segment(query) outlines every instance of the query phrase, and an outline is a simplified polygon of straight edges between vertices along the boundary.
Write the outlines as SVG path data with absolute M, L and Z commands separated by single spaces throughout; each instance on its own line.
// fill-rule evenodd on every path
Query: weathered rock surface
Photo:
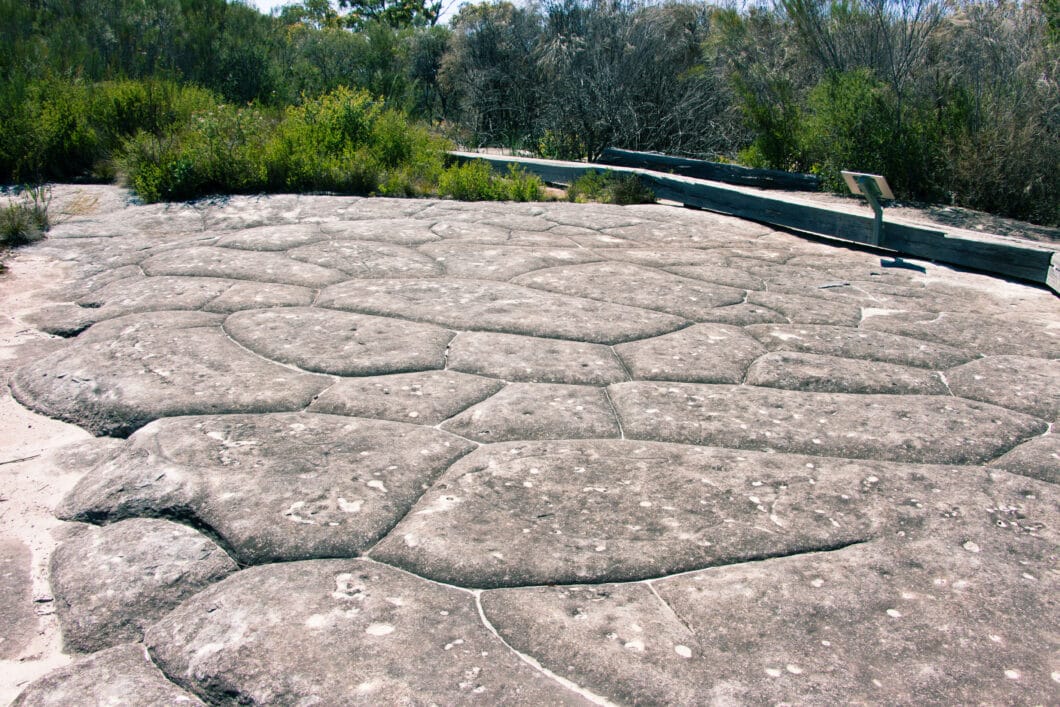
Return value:
M 562 265 L 598 261 L 600 257 L 585 249 L 512 246 L 484 247 L 478 244 L 451 243 L 447 242 L 421 246 L 419 250 L 441 265 L 449 277 L 505 281 L 531 271 Z
M 17 657 L 30 641 L 37 627 L 37 618 L 33 610 L 32 599 L 31 553 L 28 547 L 20 541 L 14 539 L 0 538 L 0 626 L 5 627 L 0 639 L 0 659 L 9 660 Z
M 839 300 L 766 291 L 750 291 L 747 295 L 747 303 L 754 305 L 758 305 L 780 313 L 792 322 L 798 323 L 836 325 L 849 327 L 857 325 L 861 319 L 861 310 L 858 305 Z
M 432 259 L 410 248 L 398 245 L 377 242 L 337 240 L 308 245 L 288 251 L 288 256 L 296 260 L 342 271 L 351 277 L 367 278 L 434 277 L 442 274 L 442 267 Z
M 966 398 L 990 403 L 1036 416 L 1051 422 L 1060 420 L 1060 361 L 1020 356 L 988 356 L 946 372 L 946 378 L 954 394 Z
M 561 294 L 572 294 L 587 298 L 674 314 L 692 320 L 708 317 L 714 308 L 737 304 L 744 300 L 744 291 L 685 278 L 660 271 L 625 263 L 591 263 L 584 265 L 558 267 L 527 274 L 514 279 L 514 283 Z
M 756 360 L 747 372 L 746 382 L 751 385 L 797 390 L 822 392 L 930 395 L 946 395 L 950 392 L 937 373 L 920 369 L 875 361 L 850 359 L 807 353 L 781 351 L 768 354 Z
M 550 704 L 583 704 L 587 702 L 521 661 L 480 621 L 474 596 L 466 592 L 434 584 L 385 566 L 360 560 L 323 560 L 250 568 L 204 591 L 164 618 L 149 631 L 146 642 L 156 663 L 172 679 L 205 699 L 261 704 L 320 702 L 339 704 L 438 704 L 467 703 L 531 705 Z M 282 664 L 282 671 L 268 668 Z
M 469 409 L 443 424 L 442 428 L 473 440 L 486 443 L 513 440 L 599 438 L 618 437 L 621 433 L 615 414 L 605 391 L 595 387 L 573 385 L 513 383 L 483 402 Z
M 1014 448 L 1006 454 L 991 462 L 989 466 L 1056 484 L 1060 483 L 1060 435 L 1053 433 L 1034 438 Z
M 458 329 L 491 331 L 610 344 L 661 334 L 682 327 L 686 321 L 667 314 L 540 291 L 504 283 L 483 281 L 438 279 L 425 281 L 402 280 L 351 281 L 325 289 L 317 300 L 319 306 L 434 323 Z
M 119 644 L 141 640 L 144 629 L 193 594 L 237 570 L 237 564 L 208 537 L 187 526 L 161 519 L 131 519 L 99 528 L 87 526 L 77 535 L 60 544 L 52 556 L 50 570 L 52 588 L 66 648 L 77 652 L 93 652 Z
M 247 281 L 233 282 L 223 293 L 205 305 L 204 309 L 211 312 L 228 313 L 248 309 L 259 309 L 273 307 L 299 307 L 311 305 L 315 296 L 315 291 L 301 286 L 270 283 L 259 283 Z
M 41 413 L 77 424 L 98 435 L 126 436 L 153 419 L 169 416 L 213 413 L 264 412 L 302 409 L 331 382 L 325 377 L 301 373 L 265 361 L 233 344 L 221 330 L 219 316 L 194 311 L 131 315 L 97 324 L 66 348 L 20 369 L 11 380 L 12 391 L 17 400 Z
M 974 353 L 941 344 L 935 344 L 899 335 L 857 328 L 821 325 L 760 324 L 747 327 L 747 332 L 770 350 L 794 351 L 855 359 L 868 360 L 933 369 L 944 369 L 959 365 L 976 357 Z
M 11 707 L 65 707 L 72 705 L 103 707 L 123 704 L 192 707 L 204 704 L 201 700 L 168 680 L 152 662 L 142 644 L 125 644 L 104 650 L 80 659 L 69 665 L 58 669 L 29 685 L 13 703 Z
M 211 528 L 241 563 L 252 564 L 322 557 L 355 557 L 386 533 L 453 462 L 473 448 L 471 443 L 440 431 L 419 426 L 318 414 L 295 414 L 188 417 L 159 420 L 131 437 L 124 453 L 88 473 L 61 504 L 59 514 L 69 519 L 94 521 L 135 516 L 175 516 Z
M 760 389 L 748 387 L 641 383 L 615 383 L 608 389 L 628 438 L 871 459 L 949 464 L 973 464 L 988 461 L 1027 439 L 1045 432 L 1048 426 L 1040 420 L 991 405 L 940 396 L 849 395 Z
M 346 276 L 340 271 L 294 260 L 279 253 L 247 251 L 205 246 L 168 251 L 151 257 L 141 263 L 144 272 L 149 276 L 170 275 L 224 278 L 270 282 L 316 288 L 344 280 Z
M 167 577 L 190 579 L 199 557 L 172 560 L 143 531 L 97 554 L 68 550 L 62 563 L 86 576 L 62 593 L 90 621 L 111 622 L 88 640 L 135 640 L 146 624 L 156 667 L 128 645 L 54 675 L 25 693 L 38 700 L 157 703 L 190 699 L 177 682 L 208 703 L 549 704 L 568 702 L 676 704 L 1053 703 L 1055 688 L 1058 445 L 1056 441 L 1060 300 L 1047 291 L 924 263 L 924 272 L 887 267 L 890 258 L 812 241 L 720 215 L 653 205 L 495 204 L 299 195 L 217 197 L 192 204 L 133 206 L 117 188 L 59 186 L 56 204 L 73 203 L 75 215 L 24 253 L 70 275 L 40 297 L 15 293 L 0 324 L 16 344 L 0 347 L 0 382 L 33 409 L 113 435 L 52 456 L 39 468 L 85 475 L 55 510 L 60 518 L 91 523 L 68 547 L 147 521 L 209 539 L 244 568 L 188 597 L 161 588 L 158 600 L 122 598 Z M 140 568 L 115 587 L 111 566 Z M 45 338 L 33 325 L 71 338 Z M 14 688 L 0 669 L 0 693 Z
M 443 368 L 446 348 L 454 333 L 435 326 L 367 315 L 316 308 L 292 307 L 243 311 L 226 318 L 224 325 L 225 332 L 241 345 L 266 358 L 314 372 L 346 376 L 365 376 Z
M 766 350 L 738 327 L 715 324 L 699 324 L 664 336 L 620 345 L 615 348 L 636 380 L 662 380 L 713 383 L 738 383 L 742 381 L 750 364 Z
M 450 371 L 427 371 L 418 373 L 399 374 L 352 380 L 346 379 L 340 380 L 317 397 L 307 410 L 314 412 L 389 420 L 427 425 L 436 425 L 494 394 L 504 386 L 502 381 Z
M 467 332 L 458 335 L 451 343 L 448 354 L 448 367 L 453 370 L 513 381 L 597 385 L 628 380 L 628 375 L 612 349 L 604 345 L 488 332 Z
M 968 349 L 986 355 L 1012 355 L 1060 359 L 1060 333 L 1051 332 L 1030 324 L 1015 317 L 1003 317 L 961 312 L 925 313 L 915 317 L 904 312 L 878 315 L 865 319 L 862 328 L 892 333 L 932 342 Z
M 925 701 L 1049 703 L 1056 686 L 1050 655 L 1031 647 L 1049 643 L 1057 621 L 1055 579 L 1049 577 L 1050 540 L 1007 528 L 991 527 L 991 518 L 974 506 L 963 509 L 978 513 L 972 533 L 960 528 L 965 519 L 935 522 L 935 537 L 915 540 L 888 539 L 842 549 L 710 569 L 648 583 L 517 589 L 484 592 L 482 602 L 486 615 L 508 642 L 579 684 L 620 703 L 872 703 L 902 704 Z M 1005 500 L 1022 508 L 1039 505 L 1010 493 Z M 1033 520 L 1046 517 L 1037 509 Z

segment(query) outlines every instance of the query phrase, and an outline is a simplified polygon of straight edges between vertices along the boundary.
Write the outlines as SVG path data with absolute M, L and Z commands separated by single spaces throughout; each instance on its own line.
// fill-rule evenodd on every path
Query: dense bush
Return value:
M 568 187 L 567 200 L 578 203 L 595 202 L 624 205 L 654 202 L 654 194 L 651 189 L 645 186 L 640 178 L 634 174 L 617 174 L 609 170 L 605 171 L 588 170 Z
M 525 202 L 542 200 L 544 192 L 543 185 L 539 178 L 519 169 L 514 165 L 510 165 L 507 176 L 497 175 L 485 161 L 470 161 L 465 163 L 449 166 L 439 177 L 438 191 L 441 195 L 468 201 L 496 200 Z
M 187 123 L 162 136 L 141 132 L 127 146 L 121 163 L 130 185 L 146 201 L 189 199 L 206 194 L 276 191 L 327 191 L 340 193 L 408 196 L 431 192 L 442 170 L 446 144 L 396 110 L 387 108 L 364 92 L 340 89 L 280 113 L 268 109 L 220 105 L 196 114 Z
M 112 179 L 114 175 L 111 160 L 125 139 L 141 132 L 159 135 L 177 125 L 186 124 L 192 114 L 216 104 L 217 98 L 205 90 L 163 81 L 126 81 L 91 84 L 52 80 L 29 83 L 16 94 L 3 96 L 5 119 L 0 122 L 0 181 L 10 183 L 25 181 L 68 180 L 81 178 Z

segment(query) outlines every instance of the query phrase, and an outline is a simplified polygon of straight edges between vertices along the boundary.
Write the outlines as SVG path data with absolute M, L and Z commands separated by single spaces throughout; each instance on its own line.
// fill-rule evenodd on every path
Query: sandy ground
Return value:
M 7 704 L 31 681 L 71 660 L 62 653 L 58 622 L 55 616 L 47 576 L 47 564 L 65 525 L 52 516 L 51 507 L 76 483 L 79 473 L 63 468 L 56 450 L 92 438 L 89 434 L 77 427 L 34 414 L 12 399 L 6 382 L 11 373 L 22 362 L 63 345 L 63 341 L 43 334 L 21 322 L 20 316 L 47 302 L 47 291 L 63 279 L 66 273 L 63 265 L 36 255 L 5 256 L 7 268 L 0 276 L 0 444 L 0 542 L 22 544 L 32 555 L 30 577 L 20 579 L 20 584 L 31 583 L 29 594 L 32 607 L 25 610 L 23 625 L 5 627 L 5 635 L 18 635 L 17 644 L 0 652 L 7 659 L 0 659 L 0 704 Z

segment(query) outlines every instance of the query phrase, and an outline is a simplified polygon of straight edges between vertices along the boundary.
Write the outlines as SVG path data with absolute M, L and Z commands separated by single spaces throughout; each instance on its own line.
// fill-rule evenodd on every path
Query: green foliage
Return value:
M 125 140 L 141 131 L 157 135 L 177 124 L 184 124 L 194 112 L 216 103 L 216 97 L 204 90 L 162 81 L 135 82 L 131 81 L 107 82 L 92 85 L 52 80 L 31 83 L 22 90 L 20 96 L 9 102 L 9 118 L 0 123 L 0 182 L 59 180 L 113 177 L 110 161 Z
M 635 174 L 625 174 L 619 175 L 609 170 L 601 172 L 596 170 L 588 170 L 568 187 L 567 196 L 569 201 L 580 203 L 596 202 L 623 205 L 650 203 L 654 202 L 654 194 L 651 189 L 644 185 L 641 179 Z
M 217 193 L 330 191 L 335 193 L 410 196 L 432 192 L 443 167 L 443 156 L 448 145 L 398 111 L 387 108 L 364 92 L 342 88 L 278 114 L 266 108 L 220 105 L 195 115 L 188 123 L 163 136 L 142 132 L 127 144 L 122 163 L 130 185 L 144 201 L 181 200 Z
M 0 209 L 0 247 L 18 246 L 40 240 L 51 225 L 48 211 L 51 200 L 50 188 L 39 186 L 23 187 L 18 197 L 6 206 Z
M 513 165 L 509 165 L 508 176 L 499 176 L 493 172 L 489 164 L 483 161 L 470 161 L 465 163 L 450 166 L 439 177 L 438 190 L 441 195 L 464 201 L 540 201 L 544 195 L 543 185 L 538 177 L 529 174 Z

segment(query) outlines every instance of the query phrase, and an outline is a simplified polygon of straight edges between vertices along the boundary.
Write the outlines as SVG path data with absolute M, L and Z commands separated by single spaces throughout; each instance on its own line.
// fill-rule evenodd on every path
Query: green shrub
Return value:
M 589 170 L 568 187 L 568 200 L 579 203 L 595 202 L 624 205 L 654 202 L 654 193 L 645 185 L 637 174 L 625 174 L 619 175 L 609 170 L 602 172 L 595 170 Z
M 441 195 L 464 201 L 540 201 L 543 197 L 544 191 L 542 182 L 536 175 L 532 175 L 514 165 L 509 165 L 507 176 L 500 176 L 494 173 L 488 163 L 484 161 L 474 160 L 447 168 L 439 177 L 438 190 Z
M 112 179 L 115 173 L 113 164 L 124 141 L 140 132 L 158 135 L 175 125 L 187 123 L 193 113 L 216 104 L 217 99 L 208 91 L 164 81 L 126 81 L 92 84 L 42 79 L 15 90 L 11 85 L 6 86 L 1 102 L 6 116 L 0 123 L 0 182 L 28 180 Z
M 121 162 L 129 184 L 145 202 L 189 199 L 213 193 L 248 193 L 264 191 L 267 185 L 266 148 L 267 137 L 274 122 L 260 110 L 219 105 L 212 109 L 193 116 L 188 123 L 161 137 L 143 131 L 126 144 Z
M 51 200 L 51 190 L 45 187 L 36 186 L 24 188 L 16 201 L 0 209 L 0 247 L 17 246 L 40 240 L 51 225 L 48 211 Z

